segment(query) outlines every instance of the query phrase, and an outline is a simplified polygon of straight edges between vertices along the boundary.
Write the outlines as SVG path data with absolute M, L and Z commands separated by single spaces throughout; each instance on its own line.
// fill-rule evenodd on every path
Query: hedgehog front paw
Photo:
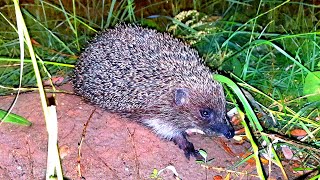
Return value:
M 194 149 L 194 145 L 190 142 L 187 139 L 185 134 L 180 134 L 180 135 L 173 137 L 172 140 L 177 146 L 178 144 L 178 147 L 184 151 L 185 156 L 189 161 L 190 159 L 191 154 L 193 156 L 197 159 L 201 156 L 198 151 Z

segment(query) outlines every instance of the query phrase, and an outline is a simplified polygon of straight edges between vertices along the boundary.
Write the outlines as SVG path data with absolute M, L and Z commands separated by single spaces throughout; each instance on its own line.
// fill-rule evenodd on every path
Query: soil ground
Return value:
M 59 132 L 59 144 L 64 176 L 69 179 L 80 179 L 77 170 L 78 145 L 81 139 L 85 123 L 89 121 L 82 146 L 80 163 L 82 176 L 87 180 L 94 179 L 149 179 L 154 168 L 160 170 L 170 165 L 174 166 L 182 179 L 193 180 L 212 179 L 226 176 L 226 169 L 241 172 L 248 172 L 247 176 L 240 173 L 231 173 L 231 179 L 259 179 L 251 175 L 256 175 L 254 164 L 245 163 L 238 167 L 234 167 L 241 160 L 240 155 L 249 152 L 250 144 L 246 143 L 240 145 L 234 140 L 228 140 L 222 137 L 205 137 L 201 135 L 193 135 L 189 138 L 196 148 L 201 148 L 207 150 L 209 158 L 215 158 L 208 166 L 216 168 L 222 168 L 222 171 L 205 168 L 196 163 L 194 158 L 187 160 L 181 150 L 173 143 L 159 138 L 148 129 L 129 120 L 122 119 L 115 115 L 104 111 L 85 102 L 78 96 L 60 93 L 56 95 Z M 45 122 L 43 116 L 38 93 L 33 92 L 21 94 L 12 112 L 26 118 L 33 123 L 30 127 L 21 126 L 5 123 L 0 126 L 0 179 L 45 179 L 47 147 L 47 134 Z M 8 109 L 15 96 L 1 96 L 0 101 L 0 109 Z M 271 179 L 283 179 L 279 169 L 273 164 Z M 167 170 L 160 176 L 164 179 L 174 179 L 171 171 Z M 69 83 L 59 88 L 68 91 L 73 91 Z

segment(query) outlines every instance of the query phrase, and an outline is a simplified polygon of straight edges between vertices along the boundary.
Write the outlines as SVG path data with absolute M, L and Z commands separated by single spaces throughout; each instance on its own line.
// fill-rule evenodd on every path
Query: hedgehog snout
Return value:
M 227 117 L 225 119 L 227 127 L 226 128 L 224 132 L 223 133 L 224 136 L 229 139 L 233 138 L 235 134 L 235 131 L 233 127 L 230 123 L 230 122 Z
M 225 132 L 223 134 L 226 138 L 230 139 L 234 137 L 235 133 L 235 131 L 232 127 L 230 128 Z
M 216 121 L 212 124 L 210 124 L 210 131 L 211 131 L 215 133 L 224 135 L 225 137 L 229 139 L 234 137 L 235 133 L 235 131 L 231 124 L 228 121 L 224 122 L 216 122 Z

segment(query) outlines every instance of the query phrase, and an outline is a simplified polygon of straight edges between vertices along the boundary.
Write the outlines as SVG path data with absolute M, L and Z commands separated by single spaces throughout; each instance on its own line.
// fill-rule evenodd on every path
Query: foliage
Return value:
M 5 119 L 4 118 L 7 114 L 7 112 L 3 110 L 0 109 L 0 119 L 3 119 L 5 120 L 3 122 L 9 122 L 15 124 L 26 126 L 31 126 L 32 123 L 26 119 L 18 115 L 14 114 L 9 114 L 7 118 L 5 118 Z

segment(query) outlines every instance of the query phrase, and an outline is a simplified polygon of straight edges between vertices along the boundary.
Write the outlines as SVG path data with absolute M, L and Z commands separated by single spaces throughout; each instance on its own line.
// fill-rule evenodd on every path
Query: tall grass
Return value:
M 261 118 L 260 122 L 265 125 L 262 130 L 251 123 L 251 127 L 257 132 L 279 137 L 279 142 L 273 143 L 273 147 L 282 155 L 281 146 L 286 145 L 295 151 L 304 155 L 299 157 L 297 153 L 294 158 L 307 162 L 301 165 L 305 167 L 319 168 L 319 152 L 314 150 L 319 147 L 320 125 L 319 121 L 320 93 L 320 57 L 319 23 L 310 19 L 319 17 L 319 7 L 314 5 L 286 1 L 282 3 L 261 2 L 257 6 L 255 15 L 250 17 L 234 15 L 229 17 L 227 15 L 217 22 L 208 22 L 209 16 L 198 12 L 182 13 L 176 17 L 183 23 L 188 24 L 188 28 L 177 23 L 171 27 L 172 32 L 193 44 L 204 56 L 208 65 L 230 73 L 239 86 L 249 91 L 256 98 L 251 103 L 260 106 L 268 116 L 264 119 L 270 119 L 274 123 L 269 123 Z M 230 12 L 233 7 L 237 14 L 252 5 L 244 4 L 230 6 Z M 298 148 L 291 144 L 294 140 L 299 140 L 305 148 Z M 306 133 L 302 138 L 293 136 L 296 129 Z M 259 142 L 266 142 L 265 135 L 257 136 Z M 269 154 L 267 148 L 262 148 L 260 153 L 265 155 Z M 287 142 L 286 138 L 292 139 Z M 256 108 L 256 113 L 260 113 Z

